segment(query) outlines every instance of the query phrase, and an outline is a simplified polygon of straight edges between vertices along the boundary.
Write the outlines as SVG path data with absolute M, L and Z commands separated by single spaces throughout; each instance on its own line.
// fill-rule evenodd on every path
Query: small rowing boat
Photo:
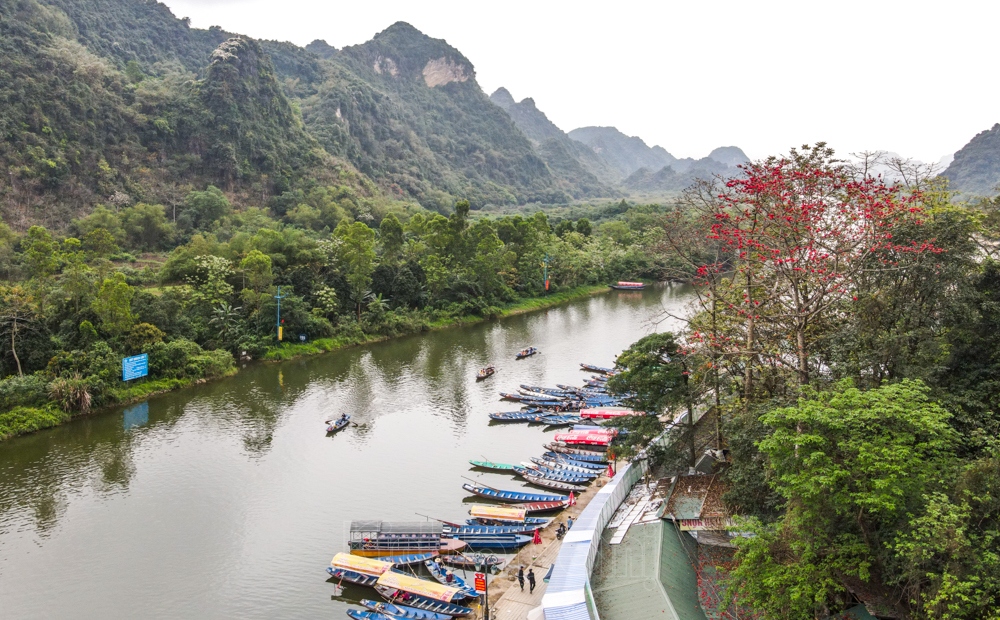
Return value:
M 538 349 L 532 346 L 522 350 L 516 354 L 515 359 L 520 360 L 534 355 L 540 353 Z
M 376 585 L 375 590 L 390 602 L 398 606 L 402 604 L 406 606 L 451 616 L 469 616 L 474 611 L 470 608 L 437 600 L 401 590 L 397 588 L 383 585 Z
M 505 503 L 510 503 L 523 504 L 556 502 L 560 503 L 568 501 L 568 497 L 560 495 L 541 494 L 502 490 L 482 485 L 467 483 L 463 483 L 463 489 L 475 495 L 486 498 Z
M 530 483 L 539 486 L 555 490 L 566 491 L 579 491 L 580 489 L 578 485 L 550 480 L 541 476 L 537 476 L 525 473 L 521 476 Z
M 439 556 L 438 552 L 423 553 L 391 556 L 380 556 L 377 560 L 390 563 L 396 566 L 408 566 L 428 561 Z
M 543 458 L 555 460 L 567 460 L 573 462 L 583 462 L 599 464 L 604 464 L 608 461 L 604 454 L 568 454 L 550 451 L 543 454 Z
M 500 535 L 492 537 L 471 538 L 466 541 L 470 548 L 479 551 L 512 552 L 524 546 L 532 541 L 532 536 L 520 535 Z
M 518 534 L 523 535 L 533 535 L 534 531 L 542 526 L 536 525 L 492 526 L 477 525 L 455 526 L 446 525 L 443 529 L 443 535 L 466 540 L 477 537 L 487 537 Z
M 578 479 L 584 482 L 589 482 L 599 477 L 601 472 L 586 473 L 581 471 L 558 469 L 531 462 L 523 462 L 524 467 L 538 472 L 547 477 L 555 476 L 555 479 L 564 478 L 569 478 L 561 481 L 572 481 L 569 479 Z
M 496 370 L 495 366 L 491 364 L 479 370 L 476 377 L 477 381 L 483 380 L 495 374 Z
M 325 421 L 328 425 L 326 431 L 329 434 L 334 434 L 347 427 L 350 422 L 351 416 L 347 414 L 343 414 L 340 418 L 333 420 L 333 419 Z
M 490 461 L 470 460 L 469 463 L 478 468 L 500 471 L 509 471 L 514 469 L 514 465 L 501 463 L 495 463 Z
M 376 601 L 368 599 L 361 599 L 360 604 L 366 608 L 377 613 L 385 614 L 392 618 L 399 618 L 409 620 L 451 620 L 451 616 L 446 614 L 437 613 L 390 603 Z
M 530 411 L 504 412 L 492 413 L 488 414 L 490 419 L 499 422 L 530 422 L 539 416 L 538 410 L 532 410 Z
M 531 457 L 531 462 L 550 469 L 559 470 L 570 472 L 578 472 L 581 474 L 599 474 L 604 470 L 604 466 L 599 464 L 574 464 L 564 461 L 552 460 L 536 457 Z
M 476 554 L 472 556 L 466 555 L 445 556 L 441 558 L 440 562 L 453 567 L 468 570 L 478 570 L 482 568 L 489 568 L 502 565 L 505 560 L 491 556 L 485 556 L 481 554 Z
M 543 471 L 534 467 L 516 467 L 514 471 L 520 476 L 526 479 L 533 478 L 541 478 L 550 481 L 578 485 L 584 485 L 591 482 L 592 478 L 581 475 L 576 475 L 572 472 L 558 472 L 554 470 Z
M 617 290 L 644 290 L 645 284 L 641 282 L 636 282 L 620 281 L 615 284 L 610 285 L 610 288 Z
M 470 586 L 461 578 L 452 571 L 444 567 L 436 561 L 430 560 L 424 563 L 425 566 L 433 578 L 443 585 L 461 590 L 466 594 L 466 598 L 471 598 L 479 596 L 474 588 Z
M 563 442 L 558 442 L 555 441 L 544 444 L 545 448 L 550 451 L 563 454 L 593 457 L 596 456 L 606 461 L 606 456 L 604 450 L 588 449 L 583 447 L 571 446 Z

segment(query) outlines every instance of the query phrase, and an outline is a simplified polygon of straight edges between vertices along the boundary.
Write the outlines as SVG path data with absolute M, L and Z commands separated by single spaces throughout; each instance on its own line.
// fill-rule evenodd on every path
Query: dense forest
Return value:
M 996 618 L 1000 604 L 1000 375 L 996 338 L 1000 332 L 997 203 L 959 203 L 942 179 L 925 178 L 901 161 L 893 164 L 909 184 L 892 184 L 865 174 L 876 161 L 839 162 L 824 144 L 748 165 L 742 177 L 702 182 L 689 188 L 679 206 L 664 215 L 664 250 L 674 264 L 694 273 L 698 301 L 684 331 L 644 337 L 618 358 L 621 373 L 608 383 L 646 409 L 686 411 L 703 404 L 721 419 L 709 447 L 725 449 L 730 457 L 719 469 L 729 488 L 724 500 L 738 520 L 732 529 L 737 550 L 727 578 L 729 598 L 719 611 L 725 617 L 828 618 L 862 602 L 879 618 Z M 694 430 L 687 424 L 672 428 L 676 449 L 657 455 L 669 470 L 694 463 Z M 646 418 L 633 420 L 625 444 L 660 433 L 664 426 Z

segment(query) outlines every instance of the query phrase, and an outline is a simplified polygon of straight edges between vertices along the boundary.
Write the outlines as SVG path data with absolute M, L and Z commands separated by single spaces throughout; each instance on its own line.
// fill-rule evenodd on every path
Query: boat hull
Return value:
M 401 605 L 395 605 L 391 603 L 384 603 L 368 599 L 363 599 L 359 602 L 362 606 L 372 611 L 377 611 L 380 605 L 384 611 L 383 613 L 394 619 L 419 620 L 451 620 L 451 616 L 447 614 L 443 614 Z
M 372 548 L 352 548 L 349 553 L 362 557 L 380 558 L 390 556 L 413 555 L 427 553 L 437 553 L 441 555 L 447 555 L 461 552 L 465 547 L 463 542 L 449 538 L 441 540 L 439 548 L 429 552 L 426 547 L 410 548 L 409 549 L 399 546 L 379 546 L 377 545 Z
M 539 494 L 500 490 L 489 487 L 464 483 L 463 488 L 472 494 L 504 503 L 520 504 L 525 503 L 548 502 L 564 502 L 569 499 L 564 496 L 555 495 Z
M 473 609 L 450 603 L 446 603 L 410 593 L 405 593 L 395 588 L 379 585 L 375 585 L 376 591 L 390 602 L 396 603 L 415 608 L 455 616 L 466 616 L 472 614 Z

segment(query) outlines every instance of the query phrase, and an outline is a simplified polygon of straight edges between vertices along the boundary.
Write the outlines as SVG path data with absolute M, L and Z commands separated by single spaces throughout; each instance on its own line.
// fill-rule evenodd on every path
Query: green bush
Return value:
M 4 412 L 0 413 L 0 441 L 16 436 L 21 435 L 56 426 L 69 420 L 71 416 L 54 405 L 46 405 L 42 407 L 30 407 L 20 406 Z
M 45 404 L 48 399 L 48 379 L 40 373 L 22 376 L 13 376 L 0 380 L 0 410 L 6 410 L 18 407 L 37 407 Z

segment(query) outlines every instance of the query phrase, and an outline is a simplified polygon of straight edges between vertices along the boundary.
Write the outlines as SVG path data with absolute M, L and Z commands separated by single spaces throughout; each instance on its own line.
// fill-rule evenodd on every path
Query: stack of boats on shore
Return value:
M 515 465 L 471 460 L 473 467 L 508 473 L 547 491 L 505 490 L 474 482 L 462 484 L 465 490 L 492 503 L 471 506 L 468 519 L 461 523 L 437 520 L 412 522 L 352 521 L 348 541 L 349 553 L 337 553 L 326 570 L 334 581 L 373 588 L 385 601 L 362 599 L 363 610 L 348 610 L 348 616 L 360 620 L 393 620 L 400 617 L 421 620 L 440 620 L 471 615 L 474 611 L 469 605 L 478 596 L 473 587 L 455 574 L 454 569 L 498 571 L 504 562 L 483 552 L 514 552 L 532 541 L 551 520 L 540 515 L 557 512 L 574 503 L 576 496 L 607 469 L 606 449 L 620 431 L 593 423 L 626 415 L 641 415 L 621 406 L 618 398 L 607 394 L 603 384 L 612 369 L 581 365 L 587 371 L 599 373 L 582 388 L 523 386 L 516 398 L 526 405 L 523 418 L 499 420 L 537 422 L 571 427 L 544 444 L 545 451 Z

